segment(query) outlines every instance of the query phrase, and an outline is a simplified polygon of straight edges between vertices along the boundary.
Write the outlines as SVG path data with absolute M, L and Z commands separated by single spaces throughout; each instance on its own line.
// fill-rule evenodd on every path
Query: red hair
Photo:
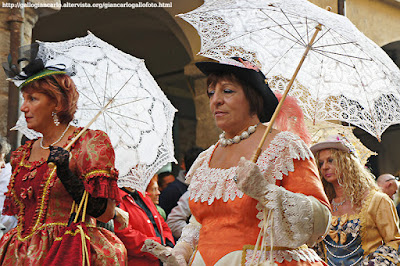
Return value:
M 150 187 L 151 187 L 153 183 L 158 183 L 158 176 L 156 173 L 150 181 L 146 189 L 146 191 L 148 191 Z
M 277 129 L 283 131 L 289 131 L 297 135 L 308 145 L 311 143 L 311 138 L 309 133 L 305 125 L 304 119 L 304 115 L 302 110 L 298 104 L 296 98 L 288 95 L 285 100 L 279 113 L 278 114 L 274 124 Z M 282 98 L 282 94 L 275 92 L 275 94 L 279 102 Z
M 61 108 L 57 115 L 61 123 L 68 123 L 72 120 L 77 109 L 77 103 L 79 96 L 79 94 L 73 81 L 68 75 L 62 74 L 58 74 L 56 75 L 46 76 L 40 79 L 34 81 L 21 88 L 21 91 L 29 93 L 35 92 L 42 93 L 46 95 L 56 102 Z

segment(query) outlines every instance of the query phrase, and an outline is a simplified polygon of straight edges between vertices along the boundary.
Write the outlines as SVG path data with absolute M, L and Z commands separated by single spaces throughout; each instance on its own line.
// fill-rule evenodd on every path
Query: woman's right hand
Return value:
M 257 200 L 262 201 L 265 195 L 268 191 L 267 188 L 271 185 L 267 180 L 262 174 L 258 166 L 254 163 L 242 157 L 239 162 L 238 167 L 236 173 L 236 178 L 235 182 L 236 182 L 239 189 L 246 194 L 251 197 Z

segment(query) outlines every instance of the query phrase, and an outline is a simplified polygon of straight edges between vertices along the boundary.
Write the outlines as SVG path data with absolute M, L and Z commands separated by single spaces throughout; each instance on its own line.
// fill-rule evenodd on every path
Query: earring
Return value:
M 54 124 L 57 126 L 59 126 L 60 123 L 58 118 L 57 113 L 53 112 L 51 113 L 53 114 L 51 114 L 53 118 Z
M 341 178 L 338 177 L 337 179 L 338 183 L 341 187 L 343 187 L 343 183 L 341 182 Z

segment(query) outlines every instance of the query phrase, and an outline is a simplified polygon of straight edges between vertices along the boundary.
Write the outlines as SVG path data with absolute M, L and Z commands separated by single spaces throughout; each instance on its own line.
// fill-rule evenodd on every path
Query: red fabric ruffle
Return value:
M 115 200 L 117 203 L 121 202 L 121 197 L 119 193 L 119 189 L 117 185 L 117 181 L 118 171 L 112 169 L 110 174 L 104 173 L 97 173 L 92 175 L 90 174 L 86 175 L 86 179 L 84 183 L 86 189 L 92 197 L 96 197 L 107 198 Z

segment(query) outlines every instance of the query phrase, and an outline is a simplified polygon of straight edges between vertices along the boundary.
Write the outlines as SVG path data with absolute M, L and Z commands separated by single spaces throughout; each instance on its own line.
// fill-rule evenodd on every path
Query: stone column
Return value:
M 0 8 L 0 62 L 5 62 L 9 53 L 13 49 L 18 49 L 18 46 L 30 44 L 31 43 L 32 31 L 33 27 L 40 17 L 54 13 L 60 10 L 61 2 L 60 0 L 35 0 L 25 1 L 26 4 L 37 5 L 36 7 L 27 7 L 23 9 L 15 7 L 12 10 L 8 4 L 15 4 L 23 2 L 23 1 L 14 0 L 9 2 L 3 1 L 2 5 Z M 19 91 L 10 91 L 10 89 L 17 89 L 10 86 L 5 76 L 4 71 L 0 70 L 0 134 L 3 136 L 8 135 L 14 149 L 18 144 L 14 133 L 10 134 L 9 129 L 15 123 L 18 116 L 19 102 Z M 20 43 L 16 45 L 9 46 L 14 42 Z M 13 41 L 11 42 L 12 33 L 14 33 Z
M 5 62 L 10 51 L 9 46 L 10 48 L 10 31 L 8 22 L 10 18 L 9 19 L 10 13 L 10 8 L 0 7 L 0 63 Z M 8 103 L 8 83 L 6 80 L 6 76 L 4 72 L 1 67 L 0 72 L 0 135 L 5 136 L 7 132 L 7 125 Z
M 209 104 L 209 100 L 206 93 L 206 78 L 197 68 L 194 64 L 194 61 L 185 67 L 184 71 L 185 75 L 190 77 L 194 82 L 194 101 L 195 105 L 197 122 L 196 135 L 196 145 L 207 149 L 210 145 L 215 144 L 221 131 L 215 124 L 214 120 L 210 111 Z

